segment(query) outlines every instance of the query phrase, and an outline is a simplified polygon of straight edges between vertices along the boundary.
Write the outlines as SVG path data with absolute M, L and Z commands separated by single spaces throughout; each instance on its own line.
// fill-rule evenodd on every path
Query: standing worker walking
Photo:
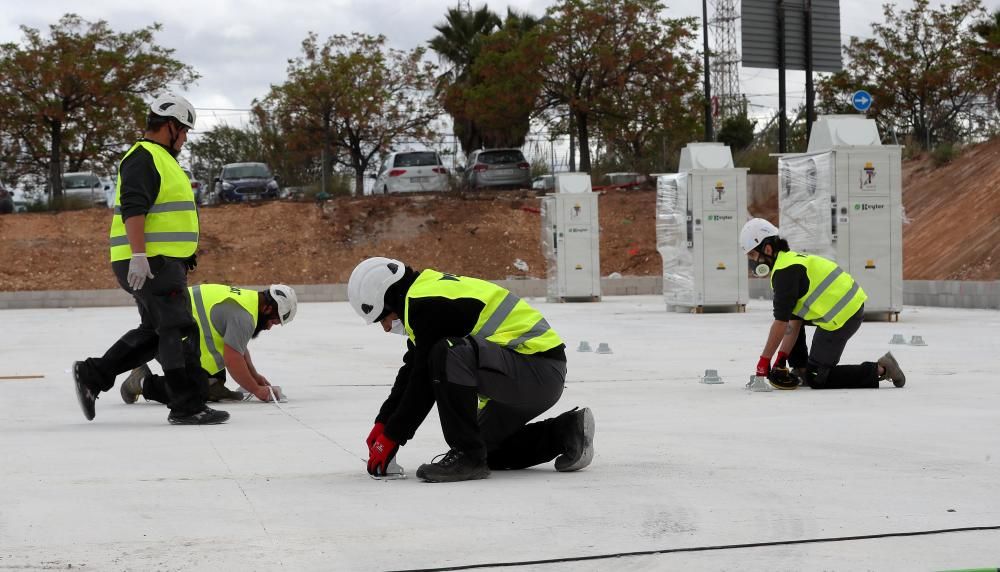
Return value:
M 548 420 L 527 424 L 556 403 L 563 392 L 566 373 L 565 345 L 539 312 L 510 292 L 490 282 L 426 269 L 418 272 L 396 260 L 378 257 L 362 261 L 353 271 L 347 286 L 351 306 L 367 324 L 380 323 L 384 331 L 408 336 L 407 349 L 391 392 L 381 407 L 367 441 L 369 448 L 368 473 L 382 477 L 401 444 L 412 438 L 436 401 L 444 437 L 450 449 L 440 460 L 421 465 L 415 475 L 428 482 L 447 482 L 487 478 L 492 470 L 526 468 L 555 459 L 555 469 L 564 473 L 588 467 L 593 457 L 594 418 L 589 408 L 571 410 Z
M 114 212 L 110 230 L 110 257 L 112 269 L 120 286 L 135 298 L 141 321 L 138 327 L 127 332 L 101 357 L 75 362 L 73 369 L 78 398 L 86 419 L 95 418 L 95 401 L 99 393 L 112 389 L 117 375 L 144 364 L 155 356 L 162 366 L 169 395 L 169 423 L 174 424 L 213 424 L 225 422 L 230 414 L 208 408 L 195 379 L 184 371 L 197 371 L 200 359 L 196 326 L 192 316 L 187 291 L 187 272 L 195 267 L 199 235 L 199 219 L 190 181 L 175 159 L 195 125 L 196 111 L 185 98 L 167 93 L 154 99 L 147 114 L 145 136 L 131 147 L 119 164 Z
M 881 380 L 889 379 L 897 388 L 905 386 L 905 376 L 892 354 L 888 352 L 875 362 L 867 362 L 857 365 L 838 365 L 847 342 L 858 330 L 864 317 L 864 302 L 868 297 L 858 283 L 834 262 L 819 256 L 791 251 L 786 240 L 780 237 L 778 228 L 766 220 L 757 218 L 748 221 L 741 230 L 740 243 L 759 276 L 769 275 L 773 292 L 774 321 L 756 368 L 756 375 L 767 377 L 772 386 L 779 389 L 794 389 L 801 383 L 815 389 L 848 388 L 877 388 Z M 816 326 L 811 349 L 807 347 L 803 323 Z M 770 357 L 776 353 L 774 367 Z

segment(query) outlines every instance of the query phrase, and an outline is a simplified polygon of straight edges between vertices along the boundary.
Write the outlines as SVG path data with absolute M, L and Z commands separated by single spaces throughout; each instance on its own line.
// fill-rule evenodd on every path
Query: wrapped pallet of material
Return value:
M 779 183 L 779 199 L 780 221 L 770 221 L 780 227 L 782 237 L 786 239 L 794 251 L 815 254 L 834 260 L 836 256 L 833 244 L 834 217 L 832 179 L 833 157 L 831 152 L 780 158 Z
M 543 255 L 546 265 L 546 300 L 554 300 L 558 298 L 559 268 L 556 248 L 558 231 L 554 226 L 554 215 L 553 211 L 556 207 L 554 200 L 547 200 L 548 196 L 543 198 L 540 202 L 540 218 L 542 222 L 540 226 L 541 233 L 540 240 Z
M 663 292 L 665 301 L 668 306 L 694 306 L 697 302 L 695 291 L 692 231 L 692 220 L 689 203 L 687 177 L 678 173 L 657 176 L 656 231 L 657 249 L 663 262 Z

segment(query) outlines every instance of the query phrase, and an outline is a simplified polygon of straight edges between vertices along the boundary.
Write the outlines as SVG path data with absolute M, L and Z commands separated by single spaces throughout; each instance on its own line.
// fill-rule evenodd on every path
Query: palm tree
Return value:
M 468 70 L 475 61 L 481 47 L 482 39 L 501 27 L 502 23 L 498 15 L 490 10 L 485 5 L 475 11 L 466 12 L 457 8 L 448 8 L 444 23 L 436 25 L 435 29 L 439 34 L 429 41 L 429 46 L 442 59 L 452 65 L 438 78 L 439 86 L 462 81 Z
M 490 10 L 485 5 L 475 11 L 466 12 L 457 8 L 449 8 L 446 13 L 445 22 L 434 27 L 439 34 L 429 41 L 429 47 L 451 65 L 437 78 L 436 91 L 444 107 L 453 118 L 453 131 L 466 154 L 481 146 L 482 140 L 478 127 L 472 119 L 465 117 L 460 106 L 448 100 L 451 90 L 467 82 L 467 74 L 478 55 L 484 38 L 500 27 L 502 23 L 498 15 Z

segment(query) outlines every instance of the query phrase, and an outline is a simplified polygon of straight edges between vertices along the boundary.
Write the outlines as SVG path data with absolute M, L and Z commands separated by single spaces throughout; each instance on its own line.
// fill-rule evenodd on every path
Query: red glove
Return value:
M 381 436 L 384 430 L 384 423 L 380 422 L 376 422 L 366 440 L 366 443 L 370 451 L 372 446 L 375 442 L 378 437 Z
M 756 369 L 756 376 L 766 377 L 770 371 L 770 358 L 761 356 L 757 364 Z
M 370 450 L 370 455 L 367 466 L 368 474 L 375 476 L 385 476 L 387 469 L 389 463 L 395 455 L 398 449 L 398 444 L 383 433 L 377 437 Z
M 777 368 L 787 368 L 787 362 L 788 354 L 784 352 L 779 351 L 776 356 L 774 367 Z

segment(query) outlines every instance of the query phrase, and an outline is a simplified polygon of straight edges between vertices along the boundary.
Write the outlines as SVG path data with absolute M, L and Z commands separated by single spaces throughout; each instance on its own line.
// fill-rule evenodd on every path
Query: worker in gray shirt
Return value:
M 286 324 L 294 318 L 297 308 L 297 298 L 293 289 L 284 285 L 276 284 L 263 291 L 257 291 L 216 284 L 204 284 L 188 288 L 193 316 L 197 324 L 201 354 L 200 372 L 188 372 L 197 378 L 204 397 L 211 400 L 238 398 L 239 394 L 224 388 L 226 372 L 248 393 L 263 401 L 272 400 L 272 385 L 254 366 L 248 348 L 249 341 L 273 326 Z M 139 396 L 163 403 L 169 403 L 166 381 L 162 376 L 153 375 L 146 364 L 133 370 L 121 387 L 121 395 L 124 403 L 135 403 Z

